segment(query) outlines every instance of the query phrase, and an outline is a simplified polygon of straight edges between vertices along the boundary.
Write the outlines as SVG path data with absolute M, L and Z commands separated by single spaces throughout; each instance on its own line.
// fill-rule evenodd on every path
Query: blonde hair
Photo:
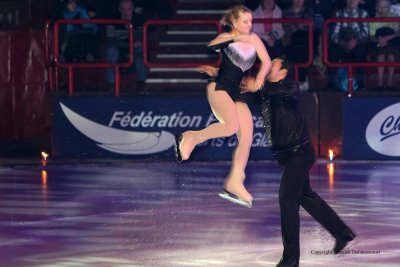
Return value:
M 238 20 L 241 14 L 244 13 L 248 12 L 252 14 L 252 11 L 248 8 L 245 6 L 241 4 L 238 4 L 228 9 L 224 15 L 220 20 L 220 23 L 224 26 L 228 26 L 233 27 L 233 22 L 234 20 Z

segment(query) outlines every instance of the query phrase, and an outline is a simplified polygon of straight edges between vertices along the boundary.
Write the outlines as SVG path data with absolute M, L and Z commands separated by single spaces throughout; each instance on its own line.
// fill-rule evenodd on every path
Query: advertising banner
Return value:
M 161 96 L 107 97 L 59 97 L 55 99 L 54 108 L 53 152 L 56 157 L 117 158 L 170 159 L 174 159 L 174 146 L 175 134 L 190 130 L 200 130 L 217 121 L 212 113 L 205 97 L 171 97 Z M 236 136 L 212 139 L 201 144 L 192 152 L 191 160 L 230 160 L 237 142 Z M 251 106 L 254 124 L 253 143 L 250 158 L 254 160 L 265 160 L 274 159 L 270 149 L 270 145 L 264 134 L 264 126 L 260 110 L 255 106 Z
M 343 158 L 353 160 L 400 160 L 400 97 L 375 97 L 366 97 L 348 98 L 344 99 L 343 108 Z

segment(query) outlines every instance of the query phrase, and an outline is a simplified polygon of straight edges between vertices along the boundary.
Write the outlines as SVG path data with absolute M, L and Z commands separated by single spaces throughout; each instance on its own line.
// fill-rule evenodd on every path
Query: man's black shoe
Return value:
M 335 246 L 333 250 L 335 254 L 338 254 L 342 249 L 346 247 L 346 245 L 356 237 L 356 235 L 351 229 L 347 228 L 341 232 L 343 233 L 338 237 L 336 237 L 336 241 Z
M 282 257 L 279 262 L 276 266 L 277 267 L 299 267 L 299 258 L 289 258 L 282 256 Z

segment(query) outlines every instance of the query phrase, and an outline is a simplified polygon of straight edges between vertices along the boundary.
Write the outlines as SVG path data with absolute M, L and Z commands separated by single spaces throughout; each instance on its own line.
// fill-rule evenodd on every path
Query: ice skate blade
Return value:
M 239 198 L 235 195 L 226 190 L 224 190 L 218 194 L 221 198 L 225 199 L 235 204 L 243 206 L 248 208 L 252 208 L 252 202 L 248 202 L 243 200 Z

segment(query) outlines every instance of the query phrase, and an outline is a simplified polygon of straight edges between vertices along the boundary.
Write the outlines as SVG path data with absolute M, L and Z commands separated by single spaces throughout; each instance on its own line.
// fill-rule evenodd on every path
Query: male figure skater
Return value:
M 299 99 L 300 93 L 297 82 L 293 78 L 293 66 L 279 58 L 273 61 L 271 70 L 264 84 L 260 89 L 254 88 L 254 78 L 248 78 L 242 82 L 242 91 L 250 91 L 254 92 L 258 90 L 261 101 L 262 113 L 266 130 L 266 134 L 272 143 L 272 147 L 276 152 L 277 158 L 282 171 L 279 193 L 279 202 L 281 214 L 281 231 L 284 250 L 281 260 L 276 266 L 295 267 L 299 266 L 300 249 L 299 244 L 299 209 L 300 205 L 330 233 L 336 240 L 333 252 L 338 253 L 356 236 L 353 232 L 340 218 L 335 212 L 310 186 L 309 172 L 315 161 L 315 153 L 309 137 L 307 125 L 299 110 Z

